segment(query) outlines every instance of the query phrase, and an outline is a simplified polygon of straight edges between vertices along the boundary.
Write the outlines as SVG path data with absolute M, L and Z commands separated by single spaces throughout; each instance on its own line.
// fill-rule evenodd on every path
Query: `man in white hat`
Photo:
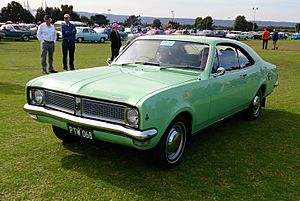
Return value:
M 49 71 L 50 73 L 54 73 L 58 72 L 54 69 L 53 64 L 53 54 L 55 49 L 55 45 L 57 38 L 57 34 L 54 25 L 50 24 L 52 20 L 49 15 L 45 15 L 44 18 L 44 23 L 41 24 L 38 28 L 37 34 L 37 38 L 41 41 L 41 52 L 42 50 L 41 57 L 41 63 L 43 71 L 42 70 L 43 74 L 48 74 L 47 69 L 47 61 L 46 63 L 47 54 L 48 52 L 48 57 Z
M 64 18 L 65 23 L 63 24 L 62 25 L 61 32 L 62 30 L 62 43 L 63 61 L 63 67 L 66 72 L 68 69 L 67 61 L 68 51 L 69 53 L 69 64 L 70 70 L 75 70 L 74 65 L 74 59 L 75 47 L 75 43 L 76 29 L 74 24 L 70 23 L 70 15 L 65 13 Z

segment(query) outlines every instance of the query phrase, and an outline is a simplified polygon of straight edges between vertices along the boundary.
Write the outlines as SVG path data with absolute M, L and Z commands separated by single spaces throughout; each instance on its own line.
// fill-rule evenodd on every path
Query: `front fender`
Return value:
M 197 131 L 200 124 L 208 120 L 208 115 L 210 99 L 207 86 L 208 82 L 196 80 L 174 87 L 170 88 L 148 96 L 144 98 L 139 102 L 137 106 L 140 111 L 140 129 L 145 130 L 155 128 L 158 132 L 157 136 L 153 139 L 153 143 L 156 145 L 159 141 L 172 121 L 177 117 L 180 113 L 185 112 L 189 113 L 192 118 L 191 122 L 191 126 L 192 132 Z

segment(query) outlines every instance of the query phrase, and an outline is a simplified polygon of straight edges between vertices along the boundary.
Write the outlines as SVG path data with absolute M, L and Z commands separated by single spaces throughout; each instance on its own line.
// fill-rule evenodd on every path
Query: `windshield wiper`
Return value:
M 160 70 L 162 70 L 172 68 L 187 69 L 193 69 L 202 70 L 204 69 L 199 67 L 186 65 L 187 66 L 169 66 L 161 67 Z
M 160 66 L 160 63 L 155 62 L 143 61 L 135 61 L 134 64 L 150 65 L 156 66 Z

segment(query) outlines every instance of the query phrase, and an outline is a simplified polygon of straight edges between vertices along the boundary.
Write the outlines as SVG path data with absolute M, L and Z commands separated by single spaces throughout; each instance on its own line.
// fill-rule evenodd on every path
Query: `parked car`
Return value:
M 294 33 L 296 34 L 292 34 L 291 39 L 292 40 L 299 40 L 300 38 L 300 34 L 298 33 Z
M 254 36 L 252 32 L 242 32 L 242 36 L 243 34 L 246 38 L 247 39 L 253 39 Z
M 108 39 L 112 31 L 112 28 L 107 28 L 97 27 L 93 29 L 95 30 L 95 31 L 100 34 L 103 33 L 101 34 L 106 34 L 108 35 Z M 119 30 L 119 35 L 120 33 L 121 40 L 123 40 L 127 39 L 128 36 L 127 33 L 123 32 Z
M 280 32 L 278 33 L 279 39 L 284 39 L 285 41 L 288 37 L 288 35 L 287 34 L 283 32 Z
M 3 31 L 2 33 L 0 29 L 0 41 L 3 37 L 4 39 L 5 34 Z
M 259 32 L 254 32 L 253 34 L 253 38 L 254 40 L 257 39 L 261 40 L 262 38 L 262 36 L 263 32 L 261 31 L 257 31 Z
M 80 43 L 80 42 L 87 41 L 91 41 L 104 43 L 107 38 L 107 35 L 105 34 L 101 34 L 97 33 L 92 29 L 88 27 L 76 27 L 77 32 L 75 37 L 76 41 Z
M 147 35 L 165 35 L 165 34 L 164 30 L 156 29 L 151 29 L 153 30 L 149 30 L 146 34 Z M 176 30 L 175 34 L 177 32 Z
M 238 41 L 220 38 L 185 36 L 169 36 L 141 36 L 128 45 L 109 66 L 60 73 L 43 76 L 29 81 L 26 86 L 26 94 L 27 102 L 24 107 L 33 119 L 52 125 L 54 134 L 61 140 L 65 142 L 79 141 L 81 137 L 90 140 L 101 140 L 128 146 L 142 150 L 153 149 L 153 155 L 159 167 L 166 169 L 175 167 L 181 160 L 189 138 L 200 131 L 232 115 L 242 112 L 247 119 L 252 120 L 259 117 L 262 109 L 265 105 L 267 96 L 273 92 L 275 86 L 278 86 L 278 77 L 276 66 L 265 61 L 247 45 Z
M 2 25 L 0 28 L 1 32 L 5 34 L 4 37 L 6 39 L 13 39 L 18 40 L 29 41 L 31 36 L 32 36 L 31 32 L 28 31 L 16 30 L 13 25 L 9 24 L 5 24 L 7 25 Z
M 228 38 L 238 40 L 245 40 L 247 39 L 246 35 L 243 35 L 241 31 L 229 31 L 231 32 L 227 33 L 226 38 Z

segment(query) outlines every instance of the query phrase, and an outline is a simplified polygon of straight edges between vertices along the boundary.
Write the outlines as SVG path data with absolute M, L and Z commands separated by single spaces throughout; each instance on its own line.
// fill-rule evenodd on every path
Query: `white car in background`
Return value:
M 252 39 L 254 36 L 255 35 L 251 32 L 242 32 L 242 35 L 245 35 L 247 39 Z
M 228 38 L 238 40 L 245 40 L 247 39 L 246 35 L 243 35 L 241 31 L 229 31 L 231 32 L 227 33 L 226 38 Z

